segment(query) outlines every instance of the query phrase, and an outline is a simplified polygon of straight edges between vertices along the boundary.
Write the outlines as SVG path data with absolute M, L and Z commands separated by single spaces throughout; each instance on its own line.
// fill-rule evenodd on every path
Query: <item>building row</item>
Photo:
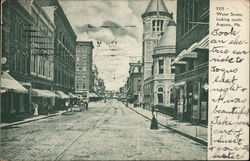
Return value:
M 93 81 L 92 64 L 92 51 L 93 47 L 92 42 L 77 42 L 77 37 L 60 4 L 57 0 L 35 0 L 31 1 L 21 0 L 6 0 L 1 2 L 2 11 L 1 33 L 2 37 L 1 46 L 1 113 L 3 117 L 8 117 L 14 115 L 25 114 L 31 113 L 32 107 L 34 103 L 39 105 L 38 113 L 44 113 L 48 105 L 57 108 L 63 108 L 66 101 L 77 97 L 75 94 L 80 86 L 76 80 L 80 79 L 85 82 L 80 85 L 88 86 L 87 90 L 92 91 Z M 86 54 L 87 62 L 81 62 L 89 73 L 86 73 L 83 78 L 78 78 L 79 64 L 77 53 L 79 49 L 78 46 L 82 43 L 88 48 Z
M 135 80 L 140 80 L 141 84 L 136 86 L 140 91 L 135 90 L 135 84 L 139 83 L 134 80 L 133 65 L 130 64 L 129 76 L 124 86 L 120 91 L 125 95 L 129 102 L 134 103 L 138 101 L 146 108 L 151 111 L 153 106 L 157 108 L 162 112 L 171 115 L 177 119 L 194 123 L 203 124 L 207 124 L 208 116 L 208 51 L 209 37 L 208 39 L 209 28 L 208 24 L 209 20 L 209 0 L 177 0 L 177 10 L 176 23 L 173 18 L 173 14 L 169 12 L 163 0 L 151 0 L 147 8 L 141 17 L 143 21 L 142 50 L 142 63 L 140 63 L 140 73 Z

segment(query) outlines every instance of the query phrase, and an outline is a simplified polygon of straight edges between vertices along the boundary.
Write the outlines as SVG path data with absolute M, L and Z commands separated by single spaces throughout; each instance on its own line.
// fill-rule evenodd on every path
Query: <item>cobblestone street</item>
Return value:
M 206 152 L 206 147 L 171 131 L 161 127 L 159 130 L 150 130 L 150 121 L 139 115 L 120 102 L 114 100 L 110 100 L 105 103 L 101 102 L 90 103 L 89 107 L 89 111 L 75 112 L 69 112 L 61 115 L 10 127 L 10 128 L 1 130 L 1 159 L 6 160 L 34 160 L 84 160 L 88 159 L 92 160 L 105 159 L 121 159 L 138 160 L 145 159 L 184 160 L 205 160 L 207 157 Z

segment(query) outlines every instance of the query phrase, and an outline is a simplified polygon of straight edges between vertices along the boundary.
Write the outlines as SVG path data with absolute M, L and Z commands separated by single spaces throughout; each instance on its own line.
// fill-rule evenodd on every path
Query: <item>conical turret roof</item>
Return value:
M 151 0 L 147 8 L 144 13 L 155 12 L 159 11 L 160 12 L 164 12 L 169 13 L 169 12 L 166 6 L 165 5 L 164 1 L 162 0 Z
M 161 38 L 159 42 L 159 45 L 157 46 L 175 46 L 176 44 L 176 25 L 173 19 L 171 19 L 167 27 L 165 32 Z

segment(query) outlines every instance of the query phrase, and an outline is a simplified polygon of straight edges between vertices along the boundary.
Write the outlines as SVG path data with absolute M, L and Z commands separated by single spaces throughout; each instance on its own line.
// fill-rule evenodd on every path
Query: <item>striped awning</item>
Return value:
M 36 89 L 32 88 L 31 91 L 31 95 L 37 97 L 44 97 L 49 98 L 58 97 L 58 95 L 57 95 L 53 92 L 48 90 Z
M 6 72 L 2 72 L 1 75 L 1 93 L 9 92 L 22 93 L 28 93 L 28 90 L 25 88 L 16 80 L 10 75 Z
M 196 59 L 198 54 L 197 52 L 193 51 L 188 53 L 187 53 L 184 55 L 180 56 L 179 60 L 184 60 L 185 61 L 187 59 Z
M 184 54 L 179 56 L 179 60 L 184 60 L 185 62 L 185 59 L 196 59 L 198 54 L 197 50 L 202 49 L 208 49 L 209 47 L 209 37 L 208 35 L 204 37 L 200 42 L 192 44 L 189 48 Z
M 69 99 L 69 96 L 64 93 L 65 92 L 60 91 L 56 91 L 56 94 L 60 95 L 59 96 L 59 98 L 64 99 Z
M 202 39 L 196 47 L 196 49 L 194 50 L 201 49 L 209 49 L 209 36 L 208 35 Z
M 180 57 L 181 57 L 185 54 L 186 54 L 187 51 L 185 50 L 183 50 L 174 60 L 171 64 L 172 65 L 182 64 L 186 64 L 186 62 L 184 61 L 180 61 Z

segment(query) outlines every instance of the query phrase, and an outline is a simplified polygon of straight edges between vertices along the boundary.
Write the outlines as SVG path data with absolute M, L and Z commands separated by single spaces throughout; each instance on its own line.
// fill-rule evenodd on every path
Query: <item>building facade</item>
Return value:
M 177 118 L 194 123 L 198 123 L 207 124 L 208 114 L 208 91 L 207 87 L 208 83 L 208 57 L 209 59 L 208 50 L 209 40 L 208 36 L 209 30 L 209 1 L 207 0 L 186 1 L 178 0 L 177 3 L 177 34 L 176 51 L 178 55 L 176 59 L 171 64 L 176 67 L 175 74 L 175 89 L 176 95 L 175 110 Z M 188 23 L 190 22 L 199 22 L 197 23 Z
M 145 104 L 150 106 L 152 99 L 151 93 L 146 91 L 151 88 L 152 82 L 151 83 L 152 77 L 153 59 L 152 54 L 153 56 L 153 51 L 156 46 L 158 46 L 159 40 L 161 36 L 164 32 L 167 27 L 168 24 L 172 18 L 172 13 L 171 15 L 165 5 L 163 0 L 151 0 L 147 8 L 143 14 L 142 13 L 143 25 L 143 34 L 142 51 L 143 55 L 142 55 L 143 77 L 143 89 L 144 89 L 142 93 L 143 97 L 143 101 Z
M 2 38 L 1 47 L 2 53 L 1 58 L 3 58 L 7 61 L 2 65 L 1 80 L 1 86 L 3 86 L 4 82 L 3 78 L 7 75 L 7 77 L 17 80 L 16 83 L 17 87 L 22 84 L 30 84 L 30 59 L 31 39 L 29 31 L 32 25 L 33 21 L 32 17 L 28 11 L 24 9 L 20 3 L 16 0 L 6 0 L 5 2 L 1 2 L 2 8 L 2 18 L 3 24 L 1 32 L 2 32 Z M 30 100 L 28 91 L 22 93 L 22 90 L 14 89 L 6 90 L 6 91 L 1 89 L 1 113 L 3 117 L 8 116 L 14 114 L 18 114 L 22 113 L 29 112 L 29 100 Z M 6 82 L 9 83 L 9 87 L 11 82 Z M 5 80 L 11 80 L 10 78 Z M 15 86 L 15 84 L 12 85 Z
M 174 79 L 175 67 L 171 66 L 171 62 L 175 59 L 176 55 L 176 25 L 172 18 L 159 42 L 158 46 L 154 48 L 153 61 L 153 84 L 153 96 L 153 105 L 158 105 L 163 106 L 166 108 L 174 108 Z
M 134 103 L 139 101 L 140 99 L 140 95 L 142 88 L 141 89 L 142 73 L 142 65 L 139 61 L 138 63 L 129 63 L 130 68 L 129 71 L 128 88 L 128 94 L 127 92 L 128 98 L 130 103 Z
M 98 92 L 97 92 L 100 97 L 103 98 L 105 95 L 105 84 L 103 79 L 99 78 L 98 79 Z
M 94 49 L 92 42 L 78 41 L 77 40 L 76 51 L 76 55 L 75 70 L 76 68 L 75 75 L 75 93 L 79 95 L 81 95 L 82 92 L 92 92 L 93 87 L 93 83 L 92 62 L 92 57 L 93 47 Z
M 33 18 L 33 23 L 30 30 L 27 32 L 30 32 L 31 40 L 31 57 L 30 61 L 31 81 L 31 85 L 32 89 L 42 89 L 49 90 L 49 91 L 53 90 L 54 68 L 54 32 L 55 26 L 44 10 L 42 8 L 37 2 L 38 1 L 33 1 L 31 4 L 31 9 L 27 8 L 27 4 L 24 3 L 24 5 L 27 9 L 31 11 L 31 15 Z

